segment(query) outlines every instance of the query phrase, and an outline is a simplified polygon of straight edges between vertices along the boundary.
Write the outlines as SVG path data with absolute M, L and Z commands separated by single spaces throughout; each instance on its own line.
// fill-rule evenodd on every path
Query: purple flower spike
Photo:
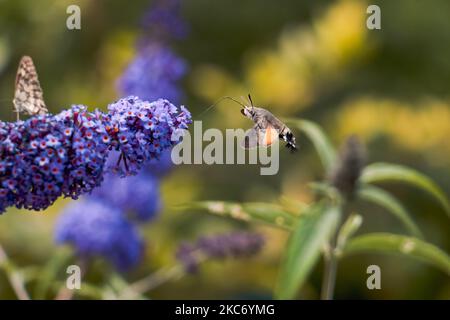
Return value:
M 139 235 L 135 226 L 126 219 L 120 210 L 94 199 L 82 200 L 69 204 L 64 210 L 57 223 L 55 233 L 56 242 L 62 244 L 71 244 L 75 249 L 77 255 L 86 258 L 90 258 L 94 256 L 102 256 L 114 264 L 116 268 L 122 271 L 128 269 L 138 263 L 142 255 L 143 249 L 143 241 Z
M 110 166 L 113 172 L 119 172 L 121 176 L 135 174 L 141 169 L 142 165 L 153 159 L 159 159 L 165 150 L 171 148 L 178 141 L 172 141 L 172 136 L 176 129 L 186 129 L 191 120 L 191 116 L 185 107 L 181 107 L 180 110 L 168 101 L 163 99 L 152 102 L 143 101 L 136 97 L 130 96 L 108 106 L 109 111 L 114 125 L 113 132 L 113 141 L 112 145 L 114 149 L 121 152 L 117 163 Z
M 98 132 L 103 132 L 106 119 L 102 119 L 97 115 L 86 112 L 85 106 L 74 106 L 70 109 L 58 115 L 37 116 L 26 121 L 20 121 L 16 123 L 8 123 L 0 122 L 0 162 L 3 169 L 0 178 L 0 188 L 3 188 L 3 198 L 0 194 L 0 213 L 8 206 L 14 205 L 19 208 L 39 210 L 48 207 L 61 195 L 77 198 L 80 194 L 88 192 L 101 183 L 103 167 L 109 146 L 98 139 Z
M 137 55 L 126 69 L 121 77 L 118 81 L 118 87 L 120 92 L 125 95 L 135 95 L 147 100 L 155 100 L 163 97 L 171 101 L 177 102 L 180 100 L 181 92 L 179 88 L 179 81 L 186 74 L 187 67 L 183 59 L 177 56 L 170 48 L 158 43 L 150 43 L 140 49 Z
M 133 219 L 139 222 L 143 222 L 151 220 L 159 211 L 162 205 L 161 202 L 159 188 L 159 180 L 144 171 L 139 174 L 125 179 L 110 174 L 106 175 L 103 183 L 105 187 L 96 188 L 92 193 L 90 198 L 95 198 L 105 203 L 107 203 L 127 214 Z
M 151 37 L 163 40 L 164 39 L 171 37 L 178 39 L 184 38 L 188 32 L 188 26 L 182 18 L 180 13 L 181 5 L 181 0 L 156 0 L 144 15 L 142 22 L 142 26 L 146 29 L 148 29 Z
M 264 239 L 262 235 L 254 233 L 242 232 L 236 232 L 234 233 L 206 237 L 200 238 L 195 244 L 189 244 L 183 243 L 179 248 L 176 256 L 179 261 L 184 265 L 186 272 L 194 273 L 198 270 L 199 260 L 201 256 L 212 259 L 239 258 L 249 257 L 258 253 L 259 253 L 264 245 Z
M 184 107 L 179 109 L 166 100 L 160 100 L 153 102 L 142 101 L 136 97 L 128 97 L 109 105 L 109 113 L 102 113 L 101 111 L 87 112 L 85 106 L 75 106 L 56 115 L 36 116 L 27 120 L 14 123 L 0 122 L 0 214 L 9 206 L 38 210 L 47 208 L 61 195 L 76 199 L 82 194 L 89 193 L 102 182 L 105 162 L 110 150 L 114 149 L 120 152 L 121 159 L 113 168 L 115 172 L 120 172 L 121 176 L 136 174 L 143 164 L 159 158 L 163 151 L 172 147 L 177 142 L 170 139 L 175 130 L 186 128 L 191 121 L 190 114 Z

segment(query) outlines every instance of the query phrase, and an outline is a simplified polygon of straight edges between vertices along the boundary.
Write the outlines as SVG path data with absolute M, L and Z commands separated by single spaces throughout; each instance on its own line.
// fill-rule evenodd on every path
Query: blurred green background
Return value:
M 194 120 L 208 105 L 225 95 L 239 96 L 251 93 L 256 104 L 266 107 L 278 116 L 293 116 L 310 119 L 322 125 L 334 143 L 339 144 L 351 133 L 357 133 L 367 145 L 370 162 L 385 161 L 407 165 L 423 172 L 435 180 L 448 195 L 450 190 L 450 7 L 450 1 L 370 1 L 381 7 L 381 30 L 367 30 L 366 25 L 368 1 L 341 1 L 183 0 L 182 6 L 183 15 L 191 28 L 189 37 L 174 44 L 175 50 L 189 63 L 189 72 L 183 82 L 184 104 L 192 111 Z M 279 201 L 282 197 L 304 202 L 313 201 L 313 195 L 306 186 L 308 182 L 325 176 L 311 144 L 297 134 L 300 151 L 293 155 L 281 151 L 280 172 L 274 176 L 259 176 L 259 167 L 248 165 L 184 165 L 176 168 L 163 182 L 164 209 L 158 219 L 143 228 L 147 242 L 145 261 L 123 277 L 131 281 L 161 267 L 173 264 L 175 251 L 180 241 L 195 239 L 199 236 L 240 228 L 252 228 L 266 234 L 268 244 L 260 255 L 247 261 L 210 262 L 204 265 L 199 274 L 165 284 L 150 294 L 151 298 L 270 298 L 287 234 L 282 231 L 240 223 L 202 213 L 179 213 L 173 207 L 192 200 Z M 15 74 L 20 57 L 25 54 L 33 57 L 50 111 L 57 112 L 75 103 L 102 108 L 118 97 L 115 81 L 134 55 L 140 17 L 150 2 L 145 0 L 123 2 L 115 0 L 77 1 L 44 0 L 40 1 L 0 0 L 0 116 L 3 121 L 14 121 L 12 101 Z M 442 272 L 406 258 L 368 254 L 345 258 L 339 266 L 335 296 L 340 299 L 450 299 L 450 280 Z M 71 200 L 61 200 L 44 212 L 20 211 L 11 207 L 0 218 L 0 242 L 12 260 L 19 266 L 42 265 L 57 251 L 52 239 L 54 222 L 62 207 Z M 404 202 L 430 242 L 449 252 L 450 242 L 448 218 L 431 197 L 408 187 L 392 185 L 388 188 Z M 204 128 L 247 128 L 252 124 L 242 117 L 235 106 L 225 102 L 202 117 Z M 400 224 L 378 207 L 357 204 L 357 210 L 365 217 L 361 232 L 376 231 L 404 232 Z M 321 264 L 299 294 L 299 298 L 318 299 L 322 272 Z M 382 272 L 382 291 L 366 289 L 366 267 L 371 264 L 380 265 Z M 80 5 L 82 30 L 66 29 L 66 7 L 71 4 Z M 0 299 L 15 298 L 6 278 L 0 272 Z M 87 278 L 94 283 L 101 282 L 103 264 Z M 66 270 L 60 270 L 62 280 Z

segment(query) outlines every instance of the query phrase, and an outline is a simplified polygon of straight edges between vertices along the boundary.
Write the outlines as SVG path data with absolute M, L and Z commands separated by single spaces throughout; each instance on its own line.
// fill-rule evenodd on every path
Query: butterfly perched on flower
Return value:
M 24 112 L 29 115 L 40 115 L 47 114 L 48 110 L 43 99 L 43 92 L 40 85 L 35 66 L 30 56 L 23 56 L 20 61 L 16 77 L 15 86 L 15 92 L 13 102 L 16 114 L 19 120 L 19 113 Z

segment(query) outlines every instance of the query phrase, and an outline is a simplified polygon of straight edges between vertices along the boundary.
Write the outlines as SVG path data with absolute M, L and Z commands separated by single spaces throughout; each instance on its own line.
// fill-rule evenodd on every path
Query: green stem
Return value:
M 342 210 L 343 216 L 341 221 L 336 228 L 334 233 L 329 242 L 328 247 L 324 255 L 325 259 L 325 264 L 324 273 L 321 292 L 321 300 L 332 300 L 334 296 L 334 292 L 336 279 L 337 267 L 338 262 L 337 259 L 337 251 L 336 249 L 338 241 L 338 237 L 345 217 L 348 210 L 348 204 L 344 202 L 342 205 Z
M 337 268 L 337 260 L 335 252 L 335 246 L 330 244 L 330 249 L 329 253 L 325 257 L 325 268 L 323 281 L 322 285 L 321 300 L 332 300 L 334 295 L 334 291 L 336 278 Z
M 8 257 L 2 246 L 0 244 L 0 267 L 4 266 L 3 267 L 6 273 L 8 279 L 16 295 L 19 300 L 30 300 L 30 297 L 27 291 L 25 286 L 23 277 L 21 273 L 14 268 L 10 262 Z
M 154 289 L 159 286 L 171 280 L 176 280 L 180 278 L 185 274 L 184 267 L 181 265 L 176 265 L 167 269 L 165 268 L 160 270 L 134 283 L 129 287 L 130 291 L 136 294 L 143 294 Z
M 119 298 L 133 299 L 146 293 L 147 292 L 152 290 L 167 282 L 180 279 L 186 274 L 185 267 L 181 264 L 177 264 L 171 267 L 159 269 L 159 270 L 135 282 L 129 286 L 129 288 L 122 293 Z M 202 255 L 200 251 L 193 254 L 198 265 L 209 259 L 206 256 Z

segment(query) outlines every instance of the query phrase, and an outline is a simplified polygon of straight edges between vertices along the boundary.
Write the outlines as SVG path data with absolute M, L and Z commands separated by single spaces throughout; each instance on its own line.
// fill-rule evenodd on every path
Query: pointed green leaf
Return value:
M 201 209 L 213 214 L 244 221 L 251 221 L 263 223 L 273 226 L 291 230 L 295 224 L 298 218 L 289 213 L 281 206 L 270 203 L 242 203 L 219 201 L 201 201 L 199 202 L 193 202 L 178 208 L 184 210 Z
M 68 248 L 62 247 L 55 252 L 50 260 L 46 264 L 42 269 L 40 276 L 34 290 L 34 295 L 36 299 L 45 299 L 46 294 L 48 289 L 50 289 L 53 282 L 61 270 L 65 270 L 65 266 L 67 265 L 67 261 L 71 258 L 72 254 L 72 250 L 68 250 Z
M 366 252 L 373 252 L 388 253 L 407 256 L 424 262 L 434 266 L 440 269 L 444 272 L 450 275 L 450 257 L 441 249 L 431 244 L 416 238 L 393 234 L 387 233 L 372 233 L 353 238 L 347 245 L 344 250 L 344 255 Z
M 372 202 L 386 209 L 400 220 L 404 225 L 407 230 L 414 236 L 419 238 L 423 238 L 423 234 L 415 223 L 412 219 L 407 211 L 397 199 L 387 192 L 380 188 L 374 186 L 366 185 L 362 185 L 358 190 L 358 197 L 367 201 Z
M 350 238 L 355 234 L 360 227 L 362 223 L 363 219 L 361 215 L 353 213 L 349 216 L 340 229 L 338 235 L 337 239 L 336 250 L 337 254 L 340 254 Z
M 397 181 L 409 183 L 426 191 L 433 195 L 441 204 L 450 217 L 450 206 L 446 196 L 442 190 L 428 177 L 417 171 L 407 167 L 399 165 L 384 163 L 374 163 L 365 168 L 361 176 L 361 181 L 368 183 L 391 181 Z
M 312 182 L 307 185 L 313 190 L 313 191 L 319 195 L 322 195 L 327 197 L 332 201 L 335 203 L 341 203 L 343 199 L 342 198 L 338 190 L 333 186 L 328 183 L 324 182 Z
M 278 299 L 290 299 L 294 297 L 298 289 L 303 285 L 314 266 L 319 259 L 321 250 L 326 243 L 335 231 L 340 215 L 340 207 L 328 206 L 322 203 L 319 203 L 309 208 L 310 212 L 301 219 L 295 229 L 291 234 L 289 239 L 280 271 L 275 291 L 275 297 Z
M 311 141 L 315 148 L 326 171 L 330 170 L 334 162 L 336 155 L 334 148 L 330 142 L 327 136 L 321 128 L 315 123 L 311 121 L 306 120 L 294 119 L 287 119 L 286 122 L 294 124 L 298 129 L 304 132 Z

